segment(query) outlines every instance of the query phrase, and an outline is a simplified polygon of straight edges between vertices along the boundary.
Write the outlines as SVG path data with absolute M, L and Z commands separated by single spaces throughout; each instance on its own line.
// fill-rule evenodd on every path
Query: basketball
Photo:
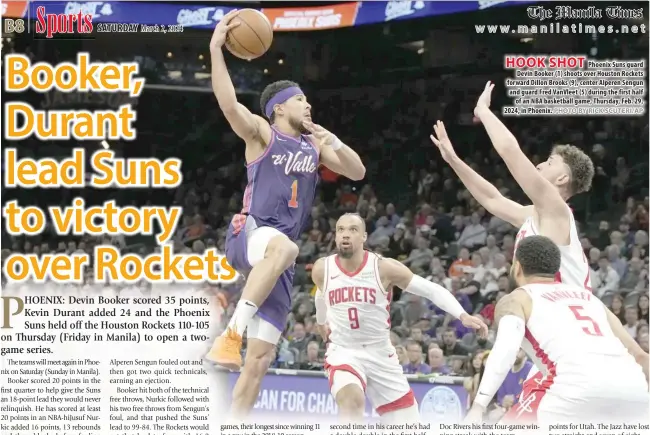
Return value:
M 270 48 L 273 38 L 273 31 L 270 23 L 266 16 L 259 11 L 252 9 L 242 9 L 237 16 L 233 20 L 233 22 L 240 22 L 240 25 L 230 30 L 227 35 L 225 45 L 228 50 L 235 56 L 239 58 L 248 60 L 257 58 L 261 56 Z

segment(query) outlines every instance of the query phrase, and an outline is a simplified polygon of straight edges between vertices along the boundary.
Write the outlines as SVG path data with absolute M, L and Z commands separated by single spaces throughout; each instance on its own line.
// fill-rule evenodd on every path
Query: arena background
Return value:
M 357 211 L 367 220 L 369 249 L 403 260 L 417 273 L 448 287 L 467 309 L 492 322 L 495 301 L 508 291 L 507 273 L 516 229 L 490 215 L 473 200 L 428 139 L 434 121 L 443 119 L 459 154 L 510 198 L 527 202 L 493 149 L 482 127 L 471 122 L 475 102 L 487 79 L 496 82 L 493 108 L 508 102 L 503 92 L 503 55 L 507 53 L 536 54 L 583 54 L 602 59 L 647 59 L 648 34 L 477 34 L 476 25 L 498 24 L 531 25 L 525 8 L 536 2 L 439 2 L 402 1 L 345 3 L 279 2 L 239 3 L 235 6 L 262 9 L 268 16 L 280 16 L 284 7 L 332 9 L 346 26 L 325 30 L 277 31 L 270 52 L 251 63 L 226 56 L 240 101 L 258 113 L 259 93 L 267 83 L 280 79 L 296 80 L 307 90 L 315 119 L 360 153 L 368 171 L 364 181 L 350 182 L 324 170 L 311 221 L 301 239 L 292 313 L 270 374 L 265 380 L 257 411 L 327 414 L 336 412 L 322 373 L 323 342 L 314 334 L 313 284 L 309 278 L 311 263 L 333 250 L 332 224 L 342 212 Z M 185 31 L 175 34 L 94 34 L 40 39 L 31 34 L 3 33 L 2 53 L 20 53 L 53 63 L 74 59 L 78 51 L 89 51 L 94 60 L 138 62 L 147 81 L 146 89 L 136 100 L 120 94 L 20 94 L 37 108 L 111 109 L 130 102 L 138 109 L 137 141 L 109 144 L 122 157 L 182 158 L 185 184 L 177 190 L 2 190 L 3 203 L 12 199 L 41 206 L 66 203 L 79 194 L 92 204 L 115 198 L 120 205 L 183 205 L 185 213 L 174 242 L 181 249 L 196 251 L 215 246 L 223 251 L 225 230 L 232 215 L 240 209 L 245 177 L 242 143 L 230 131 L 211 91 L 208 43 L 216 20 L 235 4 L 155 3 L 57 2 L 46 6 L 55 13 L 80 7 L 98 22 L 183 23 Z M 506 122 L 534 163 L 545 159 L 554 142 L 578 144 L 593 157 L 597 172 L 592 191 L 571 201 L 592 271 L 593 290 L 614 311 L 647 352 L 648 348 L 648 121 L 646 117 L 509 118 Z M 424 299 L 396 291 L 392 308 L 392 339 L 415 389 L 425 420 L 459 419 L 476 389 L 485 352 L 491 340 L 481 341 Z M 117 243 L 126 251 L 146 253 L 156 248 L 152 237 L 103 239 L 60 237 L 50 232 L 36 238 L 10 237 L 2 228 L 2 260 L 12 252 L 91 251 L 95 243 Z M 16 144 L 21 156 L 68 156 L 72 147 L 100 148 L 99 142 L 43 142 L 33 139 Z M 223 323 L 234 309 L 242 284 L 205 286 Z M 502 388 L 490 410 L 496 420 L 516 399 L 520 383 Z M 7 16 L 25 17 L 36 4 L 2 3 Z M 624 2 L 623 8 L 643 8 L 643 18 L 621 22 L 647 26 L 648 3 Z M 131 291 L 162 292 L 144 283 Z M 583 20 L 584 24 L 612 24 L 607 20 Z M 518 362 L 516 369 L 528 370 L 525 359 Z M 220 374 L 234 384 L 235 375 Z M 3 91 L 3 100 L 17 98 Z

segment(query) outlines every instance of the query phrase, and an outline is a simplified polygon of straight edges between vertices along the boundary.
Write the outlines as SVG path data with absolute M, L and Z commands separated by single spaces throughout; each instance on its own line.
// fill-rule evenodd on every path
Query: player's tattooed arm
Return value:
M 500 299 L 495 308 L 494 319 L 494 323 L 498 329 L 499 322 L 503 317 L 511 315 L 519 318 L 526 322 L 528 314 L 530 311 L 531 300 L 527 293 L 521 289 L 517 289 Z
M 553 228 L 552 232 L 560 234 L 568 234 L 568 209 L 564 200 L 560 195 L 556 187 L 543 177 L 521 149 L 516 138 L 490 109 L 490 103 L 491 93 L 494 85 L 489 81 L 478 101 L 474 112 L 484 126 L 491 140 L 493 146 L 504 161 L 513 177 L 535 206 L 537 212 L 543 217 L 552 222 Z M 565 244 L 567 240 L 553 240 L 557 243 Z

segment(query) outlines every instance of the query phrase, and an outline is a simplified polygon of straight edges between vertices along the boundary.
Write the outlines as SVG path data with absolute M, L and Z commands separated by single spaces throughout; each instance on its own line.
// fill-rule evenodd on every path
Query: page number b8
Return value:
M 3 33 L 7 34 L 16 33 L 23 33 L 25 30 L 25 24 L 23 19 L 10 19 L 8 18 L 3 20 Z

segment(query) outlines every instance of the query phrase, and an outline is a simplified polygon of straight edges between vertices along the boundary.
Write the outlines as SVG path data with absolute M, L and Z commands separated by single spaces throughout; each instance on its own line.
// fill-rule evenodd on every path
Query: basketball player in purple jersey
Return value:
M 361 180 L 365 175 L 365 168 L 356 152 L 344 144 L 334 135 L 311 120 L 311 107 L 299 85 L 290 81 L 278 81 L 267 86 L 261 94 L 261 109 L 268 120 L 253 114 L 237 101 L 234 87 L 229 76 L 222 51 L 227 32 L 239 24 L 235 19 L 237 12 L 231 12 L 224 17 L 216 27 L 210 43 L 212 63 L 212 86 L 219 105 L 234 132 L 245 141 L 248 183 L 244 195 L 242 212 L 233 218 L 228 230 L 226 244 L 226 255 L 230 265 L 248 277 L 241 298 L 226 330 L 215 342 L 206 358 L 226 368 L 237 370 L 242 366 L 241 351 L 243 333 L 247 331 L 246 363 L 234 388 L 231 417 L 243 418 L 252 408 L 258 395 L 262 379 L 269 366 L 271 356 L 285 326 L 291 303 L 292 282 L 298 247 L 294 242 L 300 235 L 310 214 L 318 179 L 319 164 L 353 180 Z

